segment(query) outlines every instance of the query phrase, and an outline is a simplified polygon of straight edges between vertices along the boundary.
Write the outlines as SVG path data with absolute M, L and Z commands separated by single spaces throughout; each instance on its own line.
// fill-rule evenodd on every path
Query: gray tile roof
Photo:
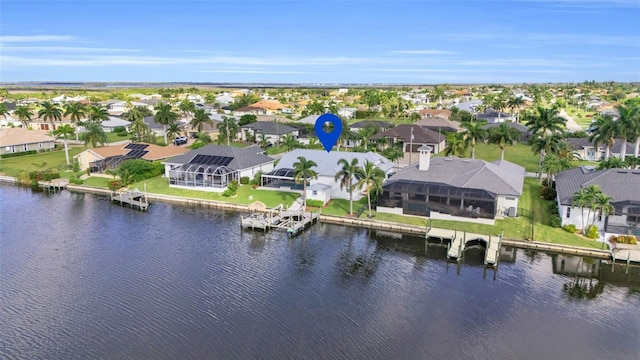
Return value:
M 332 151 L 329 153 L 323 150 L 300 149 L 296 149 L 290 152 L 285 153 L 278 163 L 275 169 L 290 169 L 294 168 L 293 164 L 298 161 L 299 156 L 305 157 L 308 160 L 312 160 L 318 165 L 314 170 L 320 175 L 329 176 L 333 176 L 342 169 L 337 163 L 339 159 L 344 159 L 350 162 L 354 158 L 358 158 L 359 165 L 363 166 L 367 160 L 374 163 L 377 167 L 386 172 L 390 171 L 394 167 L 394 163 L 382 156 L 372 152 L 365 153 L 351 152 L 344 152 Z
M 460 123 L 456 121 L 453 121 L 437 116 L 433 117 L 429 117 L 418 120 L 415 124 L 438 132 L 438 129 L 442 129 L 450 131 L 454 131 L 456 132 L 460 130 Z
M 445 135 L 439 133 L 435 131 L 416 125 L 402 124 L 372 136 L 371 139 L 390 138 L 396 138 L 405 142 L 409 142 L 413 128 L 413 142 L 417 144 L 423 143 L 424 144 L 437 144 L 445 140 Z
M 508 126 L 515 129 L 519 131 L 523 134 L 527 134 L 530 133 L 530 129 L 526 126 L 522 124 L 508 121 L 509 122 L 505 122 Z M 497 128 L 503 123 L 494 123 L 486 125 L 482 128 L 486 129 Z
M 176 164 L 186 164 L 197 155 L 224 156 L 232 157 L 234 159 L 226 166 L 233 170 L 241 170 L 248 169 L 255 166 L 272 162 L 275 160 L 268 156 L 262 154 L 258 154 L 256 148 L 242 148 L 218 145 L 208 145 L 203 147 L 175 157 L 165 162 L 165 163 Z
M 353 129 L 358 128 L 375 127 L 379 128 L 386 129 L 392 126 L 392 124 L 388 123 L 389 122 L 374 120 L 363 120 L 349 125 L 349 127 Z
M 298 129 L 280 123 L 272 122 L 261 122 L 259 121 L 254 123 L 248 124 L 241 126 L 242 129 L 253 129 L 255 132 L 260 133 L 274 135 L 281 135 L 291 133 L 298 130 Z
M 606 195 L 612 197 L 614 203 L 627 201 L 640 202 L 640 170 L 618 169 L 596 170 L 591 167 L 584 167 L 569 169 L 556 174 L 556 188 L 558 195 L 561 204 L 568 205 L 572 203 L 574 194 L 583 188 L 586 188 L 592 185 L 598 185 Z
M 425 171 L 418 170 L 418 164 L 405 168 L 392 176 L 387 183 L 391 184 L 396 181 L 407 181 L 444 184 L 460 188 L 473 189 L 481 189 L 499 195 L 521 196 L 522 192 L 525 168 L 504 160 L 499 160 L 493 163 L 482 160 L 453 157 L 438 157 L 431 159 L 429 169 Z
M 585 148 L 594 147 L 592 142 L 587 138 L 568 138 L 567 140 L 574 146 L 577 148 Z M 622 139 L 614 139 L 614 143 L 611 149 L 612 153 L 620 154 L 622 149 L 623 143 Z M 628 156 L 633 154 L 635 147 L 634 143 L 626 142 L 626 153 Z M 605 144 L 597 144 L 600 150 L 604 151 L 605 147 Z

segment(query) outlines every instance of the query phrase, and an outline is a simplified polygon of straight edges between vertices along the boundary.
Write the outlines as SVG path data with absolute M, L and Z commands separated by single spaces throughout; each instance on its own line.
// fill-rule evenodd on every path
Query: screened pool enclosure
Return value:
M 172 167 L 169 171 L 169 181 L 170 185 L 190 187 L 203 187 L 225 189 L 231 181 L 238 180 L 238 172 L 231 169 L 226 166 L 234 159 L 230 157 L 202 155 L 196 155 L 189 163 Z

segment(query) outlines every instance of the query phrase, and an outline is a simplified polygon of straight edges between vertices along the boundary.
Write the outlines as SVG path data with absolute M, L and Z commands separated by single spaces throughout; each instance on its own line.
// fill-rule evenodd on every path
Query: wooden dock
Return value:
M 143 211 L 149 210 L 148 209 L 149 204 L 147 200 L 146 193 L 136 189 L 134 190 L 121 191 L 117 192 L 111 194 L 111 202 L 119 204 L 123 206 L 127 206 Z
M 463 258 L 468 243 L 474 241 L 480 241 L 486 243 L 484 264 L 488 267 L 497 267 L 499 260 L 499 254 L 502 243 L 502 235 L 496 236 L 471 233 L 461 232 L 454 230 L 431 228 L 427 229 L 426 237 L 439 239 L 442 241 L 449 241 L 447 252 L 447 256 L 450 261 L 460 262 Z
M 53 191 L 55 192 L 60 191 L 65 189 L 69 183 L 69 180 L 65 178 L 57 178 L 59 179 L 54 179 L 50 181 L 39 181 L 38 183 L 39 187 L 46 191 Z
M 241 228 L 246 229 L 267 231 L 274 229 L 286 230 L 288 234 L 292 236 L 300 233 L 306 228 L 317 221 L 319 217 L 319 213 L 306 212 L 301 209 L 296 211 L 284 210 L 281 206 L 261 212 L 256 211 L 247 216 L 242 216 L 241 221 Z

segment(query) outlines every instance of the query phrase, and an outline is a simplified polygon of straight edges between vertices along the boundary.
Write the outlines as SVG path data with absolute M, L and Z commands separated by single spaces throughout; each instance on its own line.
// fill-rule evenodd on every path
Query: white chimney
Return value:
M 429 169 L 430 163 L 430 159 L 433 148 L 430 146 L 424 145 L 418 149 L 419 153 L 420 153 L 419 158 L 419 170 L 422 171 L 426 171 Z

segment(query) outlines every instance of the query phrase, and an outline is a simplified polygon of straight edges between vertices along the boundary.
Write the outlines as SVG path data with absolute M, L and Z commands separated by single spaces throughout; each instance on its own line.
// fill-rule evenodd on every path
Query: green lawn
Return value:
M 597 112 L 591 111 L 586 111 L 571 105 L 567 105 L 566 111 L 575 121 L 578 124 L 584 129 L 587 129 L 590 125 L 596 113 Z
M 85 178 L 83 185 L 85 185 L 95 187 L 108 188 L 108 182 L 112 180 L 108 178 L 98 177 L 90 177 L 86 179 Z
M 192 198 L 222 201 L 238 204 L 249 204 L 258 200 L 264 203 L 269 207 L 274 207 L 280 204 L 290 206 L 300 195 L 296 193 L 266 190 L 257 190 L 248 185 L 241 185 L 235 197 L 222 197 L 220 193 L 172 188 L 168 187 L 168 178 L 156 177 L 141 182 L 130 185 L 130 188 L 137 188 L 142 190 L 146 187 L 147 192 L 161 194 L 187 197 Z
M 524 167 L 527 172 L 537 172 L 539 165 L 539 155 L 532 152 L 530 145 L 521 143 L 511 146 L 507 146 L 505 149 L 505 160 L 515 163 Z M 496 144 L 487 144 L 481 143 L 476 145 L 476 158 L 488 161 L 494 161 L 500 159 L 500 147 Z M 471 149 L 468 149 L 466 155 L 470 157 Z
M 108 137 L 107 138 L 108 143 L 120 142 L 121 141 L 129 140 L 131 136 L 130 135 L 124 136 L 118 136 L 118 134 L 114 132 L 107 132 L 104 134 Z
M 60 171 L 62 177 L 66 166 L 65 154 L 64 150 L 55 150 L 57 151 L 45 152 L 36 154 L 3 159 L 0 159 L 0 174 L 3 174 L 7 176 L 18 177 L 22 173 L 26 173 L 37 170 L 52 169 L 56 169 Z M 83 149 L 79 147 L 69 148 L 69 156 L 71 162 L 73 156 L 81 152 Z

